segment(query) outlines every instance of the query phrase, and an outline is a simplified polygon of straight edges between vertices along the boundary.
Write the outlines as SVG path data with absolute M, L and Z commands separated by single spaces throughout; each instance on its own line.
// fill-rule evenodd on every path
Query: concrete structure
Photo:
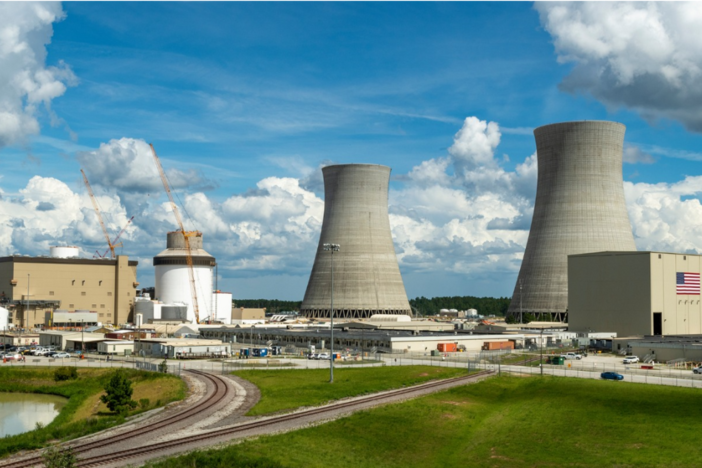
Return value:
M 700 255 L 653 252 L 601 252 L 589 254 L 571 255 L 568 262 L 569 306 L 569 329 L 579 331 L 612 331 L 622 336 L 702 334 L 702 308 L 700 304 L 700 287 L 696 287 L 696 294 L 680 294 L 676 284 L 679 273 L 693 273 L 699 275 L 702 270 L 702 259 Z
M 186 319 L 195 323 L 195 317 L 189 269 L 187 262 L 186 247 L 182 232 L 176 231 L 167 233 L 167 248 L 156 256 L 153 260 L 155 269 L 155 285 L 156 299 L 168 304 L 182 303 L 187 305 Z M 190 246 L 199 312 L 199 317 L 203 320 L 211 315 L 212 311 L 213 287 L 213 270 L 216 260 L 203 249 L 203 241 L 201 233 L 199 236 L 190 237 Z M 177 318 L 172 314 L 165 316 L 167 311 L 162 310 L 162 315 L 150 318 Z
M 226 324 L 231 324 L 232 312 L 233 305 L 232 298 L 232 294 L 230 293 L 218 291 L 214 291 L 212 303 L 213 303 L 213 309 L 211 319 L 213 321 L 217 321 Z
M 96 349 L 97 344 L 88 346 L 88 343 L 95 343 L 106 340 L 104 334 L 98 333 L 87 333 L 79 331 L 45 330 L 39 333 L 39 346 L 53 346 L 61 350 L 81 350 L 81 342 L 86 343 L 86 349 Z
M 636 251 L 635 245 L 624 197 L 622 171 L 622 154 L 625 126 L 616 122 L 593 121 L 559 123 L 540 127 L 534 130 L 538 159 L 538 183 L 533 217 L 529 236 L 521 267 L 508 312 L 512 316 L 519 316 L 520 309 L 541 319 L 567 321 L 568 300 L 567 255 L 605 251 Z
M 177 358 L 186 355 L 208 355 L 212 356 L 216 355 L 220 356 L 224 353 L 231 354 L 231 345 L 218 340 L 206 339 L 157 339 L 143 340 L 135 342 L 135 354 L 148 357 L 162 357 Z
M 79 326 L 83 327 L 96 326 L 99 321 L 99 314 L 97 311 L 81 310 L 72 311 L 57 309 L 53 313 L 49 312 L 45 313 L 44 325 L 47 327 L 72 327 Z
M 30 257 L 18 255 L 0 258 L 0 302 L 13 313 L 12 323 L 25 329 L 44 325 L 46 312 L 51 313 L 57 309 L 64 309 L 69 311 L 86 310 L 96 312 L 99 322 L 115 324 L 126 323 L 130 320 L 130 313 L 136 293 L 137 281 L 137 261 L 130 261 L 127 256 L 119 256 L 115 259 L 92 259 L 70 258 Z
M 327 243 L 340 244 L 340 250 L 333 253 L 334 267 L 334 317 L 347 318 L 367 318 L 374 314 L 401 314 L 412 315 L 397 261 L 388 219 L 388 188 L 390 168 L 385 166 L 361 164 L 327 166 L 323 168 L 325 188 L 325 209 L 319 245 L 300 313 L 308 317 L 330 318 L 331 286 L 331 251 L 323 251 L 323 245 Z
M 0 344 L 15 346 L 26 346 L 39 343 L 39 334 L 33 333 L 25 333 L 21 334 L 14 331 L 12 332 L 4 332 L 0 333 Z
M 230 324 L 249 325 L 259 323 L 265 323 L 265 308 L 248 308 L 238 307 L 232 309 L 231 314 Z
M 688 368 L 692 367 L 688 363 L 702 363 L 702 335 L 694 335 L 674 336 L 660 336 L 630 337 L 616 338 L 614 341 L 613 351 L 617 351 L 624 352 L 628 355 L 636 355 L 643 361 L 647 362 L 651 361 L 659 362 L 678 361 L 678 364 Z
M 97 349 L 98 353 L 102 354 L 117 355 L 131 355 L 134 351 L 134 341 L 104 341 L 97 344 Z

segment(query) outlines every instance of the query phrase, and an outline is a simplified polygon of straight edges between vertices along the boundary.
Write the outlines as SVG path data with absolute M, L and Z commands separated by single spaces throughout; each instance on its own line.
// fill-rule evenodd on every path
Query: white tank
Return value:
M 213 319 L 221 322 L 225 324 L 231 324 L 232 300 L 232 294 L 215 291 L 213 294 Z
M 443 308 L 445 309 L 440 309 L 440 313 L 443 314 L 445 314 L 449 312 L 449 309 L 447 309 Z
M 468 309 L 467 314 L 467 315 L 472 316 L 476 316 L 478 315 L 478 311 L 475 309 Z
M 9 328 L 9 312 L 6 308 L 0 307 L 0 329 L 5 330 Z
M 75 246 L 50 246 L 50 257 L 55 258 L 64 258 L 79 257 L 79 248 Z
M 167 249 L 158 254 L 154 259 L 156 299 L 169 304 L 181 302 L 188 304 L 187 315 L 187 320 L 195 321 L 189 269 L 187 262 L 186 250 L 182 231 L 168 232 L 167 239 Z M 198 233 L 190 238 L 191 254 L 198 302 L 199 318 L 203 320 L 212 315 L 213 268 L 216 260 L 202 248 L 202 234 Z

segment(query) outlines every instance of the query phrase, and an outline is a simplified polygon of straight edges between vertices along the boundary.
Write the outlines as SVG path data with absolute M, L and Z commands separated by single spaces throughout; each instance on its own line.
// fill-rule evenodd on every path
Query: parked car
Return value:
M 8 353 L 3 356 L 3 360 L 8 360 L 6 361 L 15 360 L 19 361 L 24 359 L 24 358 L 21 354 L 17 353 Z
M 569 352 L 561 355 L 566 359 L 570 359 L 581 360 L 583 356 L 574 352 Z
M 52 358 L 59 359 L 70 358 L 71 356 L 69 353 L 60 351 L 53 354 Z
M 612 380 L 623 380 L 624 376 L 615 372 L 605 372 L 601 373 L 601 379 Z
M 636 356 L 628 356 L 623 359 L 623 364 L 634 364 L 640 362 L 639 358 Z
M 321 353 L 317 355 L 317 359 L 322 360 L 326 360 L 330 359 L 330 355 L 327 353 Z
M 702 365 L 696 368 L 693 368 L 692 370 L 694 374 L 702 374 Z
M 307 359 L 317 359 L 317 355 L 314 353 L 310 353 L 307 355 Z

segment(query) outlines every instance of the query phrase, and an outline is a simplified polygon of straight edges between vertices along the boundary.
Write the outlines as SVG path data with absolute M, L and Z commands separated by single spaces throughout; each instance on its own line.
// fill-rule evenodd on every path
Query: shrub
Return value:
M 137 406 L 137 403 L 131 399 L 133 393 L 132 382 L 126 377 L 122 371 L 116 371 L 105 387 L 106 394 L 100 397 L 101 401 L 106 404 L 110 410 L 119 414 L 124 414 Z
M 146 409 L 150 404 L 150 400 L 147 398 L 143 398 L 139 400 L 139 404 L 142 409 Z
M 55 370 L 54 375 L 54 381 L 65 381 L 70 380 L 77 379 L 78 375 L 76 367 L 69 367 L 63 366 L 65 367 L 60 367 Z
M 61 448 L 54 446 L 45 451 L 42 457 L 46 468 L 73 468 L 77 461 L 77 459 L 71 447 L 61 449 Z

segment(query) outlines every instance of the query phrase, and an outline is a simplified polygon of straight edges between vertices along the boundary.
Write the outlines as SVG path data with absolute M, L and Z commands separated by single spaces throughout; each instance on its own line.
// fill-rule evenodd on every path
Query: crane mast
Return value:
M 96 197 L 95 197 L 86 175 L 82 168 L 81 171 L 84 181 L 92 202 L 93 206 L 98 218 L 101 227 L 105 237 L 111 253 L 111 258 L 114 259 L 115 257 L 115 246 L 110 240 L 109 234 L 103 221 L 103 219 L 97 203 Z
M 200 231 L 185 231 L 183 223 L 179 212 L 168 184 L 166 176 L 156 152 L 152 143 L 150 145 L 158 171 L 169 199 L 181 233 L 183 234 L 186 251 L 186 261 L 188 270 L 191 292 L 193 300 L 193 307 L 196 323 L 200 324 L 196 283 L 190 241 L 190 237 L 196 237 L 202 234 Z

